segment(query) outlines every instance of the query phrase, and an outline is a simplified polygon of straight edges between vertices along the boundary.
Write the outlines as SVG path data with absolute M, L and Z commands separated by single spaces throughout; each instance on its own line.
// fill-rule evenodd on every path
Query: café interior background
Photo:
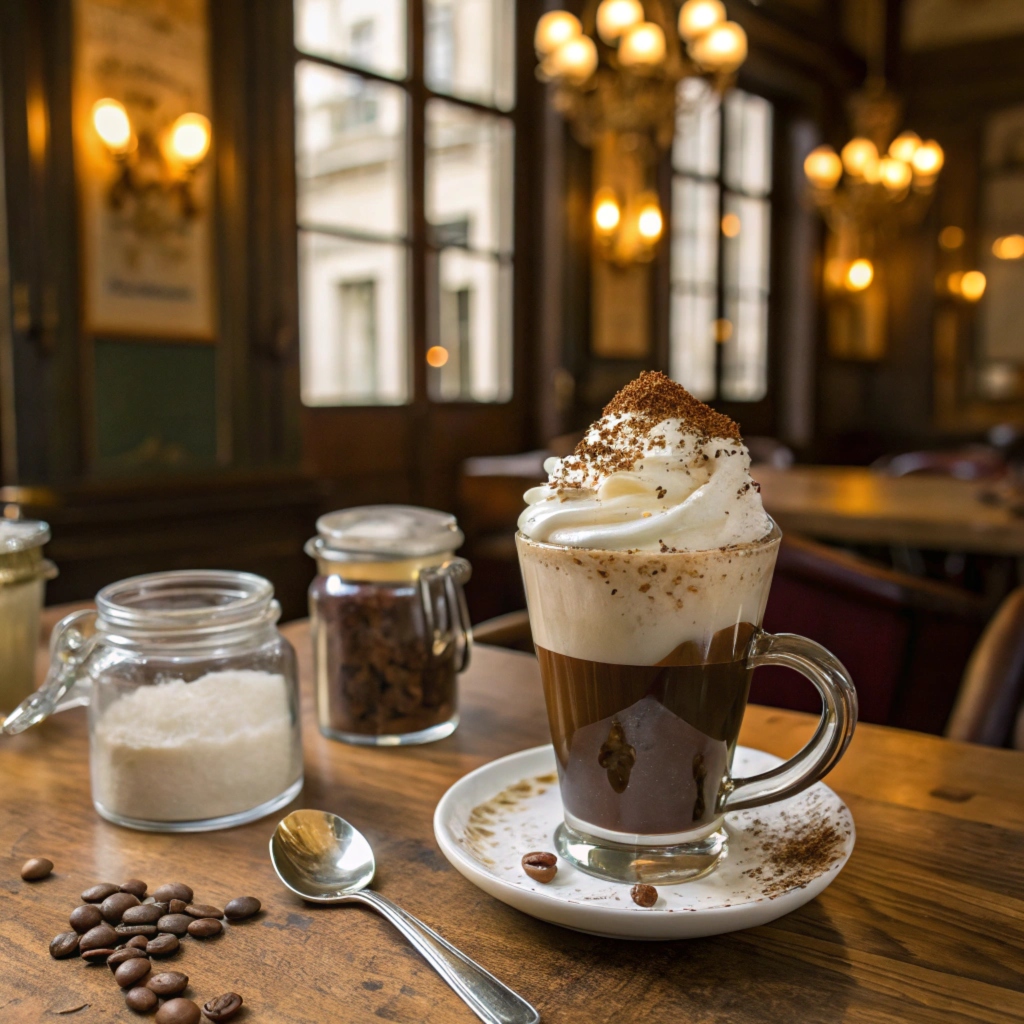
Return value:
M 727 17 L 746 33 L 747 58 L 716 78 L 682 77 L 658 148 L 637 144 L 627 101 L 616 133 L 595 129 L 592 92 L 587 112 L 567 115 L 573 79 L 538 71 L 538 22 L 547 8 L 526 0 L 8 0 L 0 6 L 3 174 L 0 210 L 0 453 L 5 510 L 51 523 L 49 604 L 87 599 L 108 582 L 155 569 L 217 567 L 251 570 L 272 579 L 288 619 L 303 615 L 314 564 L 302 551 L 320 512 L 358 504 L 402 502 L 456 512 L 476 574 L 468 595 L 475 621 L 523 607 L 512 539 L 523 491 L 539 475 L 540 451 L 565 453 L 614 392 L 643 369 L 660 368 L 739 421 L 758 459 L 865 466 L 903 452 L 972 452 L 1013 465 L 1024 420 L 1024 2 L 1008 0 L 727 0 Z M 968 558 L 879 547 L 857 553 L 895 569 L 974 590 L 992 608 L 1019 579 L 1014 558 Z M 858 132 L 917 133 L 903 160 L 843 148 Z M 671 0 L 644 0 L 645 16 L 676 26 Z M 870 174 L 887 174 L 870 202 L 854 198 Z M 596 5 L 569 4 L 586 26 Z

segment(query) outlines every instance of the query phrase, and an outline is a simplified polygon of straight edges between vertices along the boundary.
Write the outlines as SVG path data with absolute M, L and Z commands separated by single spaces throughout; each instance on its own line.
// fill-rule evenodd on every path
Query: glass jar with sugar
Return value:
M 291 801 L 301 789 L 303 778 L 295 651 L 275 627 L 281 613 L 270 583 L 259 576 L 234 571 L 177 571 L 135 577 L 108 586 L 97 594 L 96 610 L 74 612 L 57 624 L 51 642 L 51 668 L 46 683 L 5 720 L 4 732 L 18 732 L 63 709 L 88 703 L 93 803 L 101 816 L 118 824 L 147 831 L 202 831 L 234 826 L 267 815 Z

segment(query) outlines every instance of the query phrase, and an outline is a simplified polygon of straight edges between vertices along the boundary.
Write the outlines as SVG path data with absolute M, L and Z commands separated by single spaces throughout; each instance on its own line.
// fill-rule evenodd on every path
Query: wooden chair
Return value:
M 969 660 L 945 735 L 952 739 L 995 746 L 1013 745 L 1017 749 L 1024 749 L 1024 616 L 1024 587 L 1018 587 L 1006 597 L 984 631 Z

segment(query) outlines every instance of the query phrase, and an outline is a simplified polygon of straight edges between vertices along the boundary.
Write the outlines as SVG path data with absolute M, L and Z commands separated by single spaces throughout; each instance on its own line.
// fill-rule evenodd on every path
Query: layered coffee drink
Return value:
M 750 683 L 748 653 L 762 620 L 781 535 L 764 511 L 737 424 L 698 401 L 661 373 L 645 373 L 613 399 L 570 457 L 548 460 L 549 483 L 527 492 L 517 542 L 559 774 L 568 836 L 560 850 L 579 840 L 642 847 L 696 844 L 713 860 L 722 851 L 722 806 Z

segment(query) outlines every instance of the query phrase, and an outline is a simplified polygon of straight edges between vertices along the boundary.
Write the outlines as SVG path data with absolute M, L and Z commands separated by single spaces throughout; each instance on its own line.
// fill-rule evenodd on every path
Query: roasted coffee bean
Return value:
M 21 878 L 26 881 L 37 881 L 45 878 L 49 876 L 53 870 L 53 862 L 46 858 L 32 858 L 25 862 L 21 869 Z
M 187 928 L 188 934 L 196 938 L 209 938 L 221 934 L 223 930 L 223 926 L 219 920 L 212 918 L 200 918 L 192 921 Z
M 83 934 L 80 941 L 80 948 L 83 952 L 91 949 L 106 948 L 113 948 L 119 940 L 118 934 L 113 927 L 106 923 L 102 923 Z
M 152 894 L 154 898 L 157 902 L 166 902 L 172 900 L 182 900 L 187 904 L 193 902 L 193 890 L 188 886 L 182 883 L 170 883 L 161 886 L 154 890 Z
M 161 917 L 157 922 L 156 927 L 159 932 L 173 934 L 179 936 L 186 934 L 189 924 L 194 920 L 183 914 L 168 914 Z
M 129 907 L 122 916 L 122 923 L 127 925 L 148 924 L 155 924 L 164 914 L 160 907 L 154 904 L 141 904 L 141 905 Z
M 156 924 L 129 924 L 121 923 L 116 926 L 115 930 L 119 935 L 128 936 L 139 936 L 150 937 L 155 936 L 158 932 Z
M 653 885 L 637 883 L 631 888 L 630 893 L 631 897 L 636 904 L 642 907 L 649 908 L 653 906 L 657 902 L 658 896 L 657 890 Z
M 140 901 L 145 898 L 147 889 L 147 883 L 138 879 L 130 879 L 119 886 L 121 892 L 132 894 Z
M 116 924 L 121 921 L 124 913 L 128 909 L 139 905 L 139 899 L 130 893 L 117 892 L 106 898 L 100 905 L 101 912 L 105 920 L 112 924 Z
M 180 945 L 179 940 L 174 934 L 161 934 L 148 941 L 145 948 L 148 955 L 152 957 L 163 957 L 171 955 L 178 950 Z
M 523 869 L 528 876 L 537 881 L 544 883 L 550 883 L 554 878 L 557 871 L 557 858 L 555 854 L 549 852 L 537 851 L 524 855 L 521 862 Z
M 218 1024 L 235 1016 L 240 1010 L 243 1001 L 241 996 L 233 992 L 229 992 L 206 1002 L 202 1008 L 203 1015 L 209 1020 Z
M 145 951 L 150 940 L 148 936 L 144 935 L 134 935 L 126 944 L 126 948 L 136 948 Z
M 179 994 L 188 986 L 188 976 L 179 972 L 170 971 L 151 975 L 146 983 L 149 988 L 162 998 L 168 998 Z
M 84 891 L 81 895 L 83 902 L 88 903 L 100 903 L 108 897 L 119 891 L 119 887 L 111 883 L 100 883 Z
M 129 990 L 126 994 L 126 1003 L 129 1008 L 137 1012 L 144 1013 L 150 1012 L 156 1008 L 158 1001 L 156 994 L 142 984 Z
M 126 947 L 117 949 L 108 959 L 106 964 L 113 970 L 122 963 L 131 959 L 146 958 L 145 952 L 137 947 Z
M 232 921 L 241 920 L 252 916 L 259 912 L 261 905 L 260 901 L 254 897 L 248 896 L 231 899 L 225 906 L 223 915 Z
M 49 951 L 51 956 L 58 959 L 65 958 L 75 955 L 79 951 L 80 937 L 76 931 L 71 931 L 58 934 L 49 944 Z
M 103 919 L 99 907 L 94 904 L 85 904 L 74 909 L 69 917 L 69 922 L 75 931 L 82 934 L 102 923 Z
M 138 957 L 124 962 L 117 966 L 114 975 L 117 984 L 123 988 L 129 988 L 140 982 L 146 975 L 150 973 L 151 967 L 150 961 L 144 957 Z
M 169 912 L 169 902 L 162 902 L 156 901 L 150 896 L 144 901 L 142 905 L 152 907 L 159 908 L 161 916 Z
M 184 912 L 190 916 L 196 918 L 213 918 L 217 919 L 222 918 L 224 914 L 222 910 L 211 905 L 191 904 L 185 907 Z
M 82 959 L 90 963 L 105 963 L 108 957 L 116 951 L 111 948 L 100 948 L 98 949 L 92 949 L 81 954 Z
M 171 899 L 168 904 L 168 912 L 172 914 L 184 914 L 189 903 L 180 899 Z
M 199 1007 L 191 1000 L 180 998 L 174 998 L 163 1004 L 158 1011 L 155 1019 L 158 1024 L 196 1024 L 201 1020 Z

